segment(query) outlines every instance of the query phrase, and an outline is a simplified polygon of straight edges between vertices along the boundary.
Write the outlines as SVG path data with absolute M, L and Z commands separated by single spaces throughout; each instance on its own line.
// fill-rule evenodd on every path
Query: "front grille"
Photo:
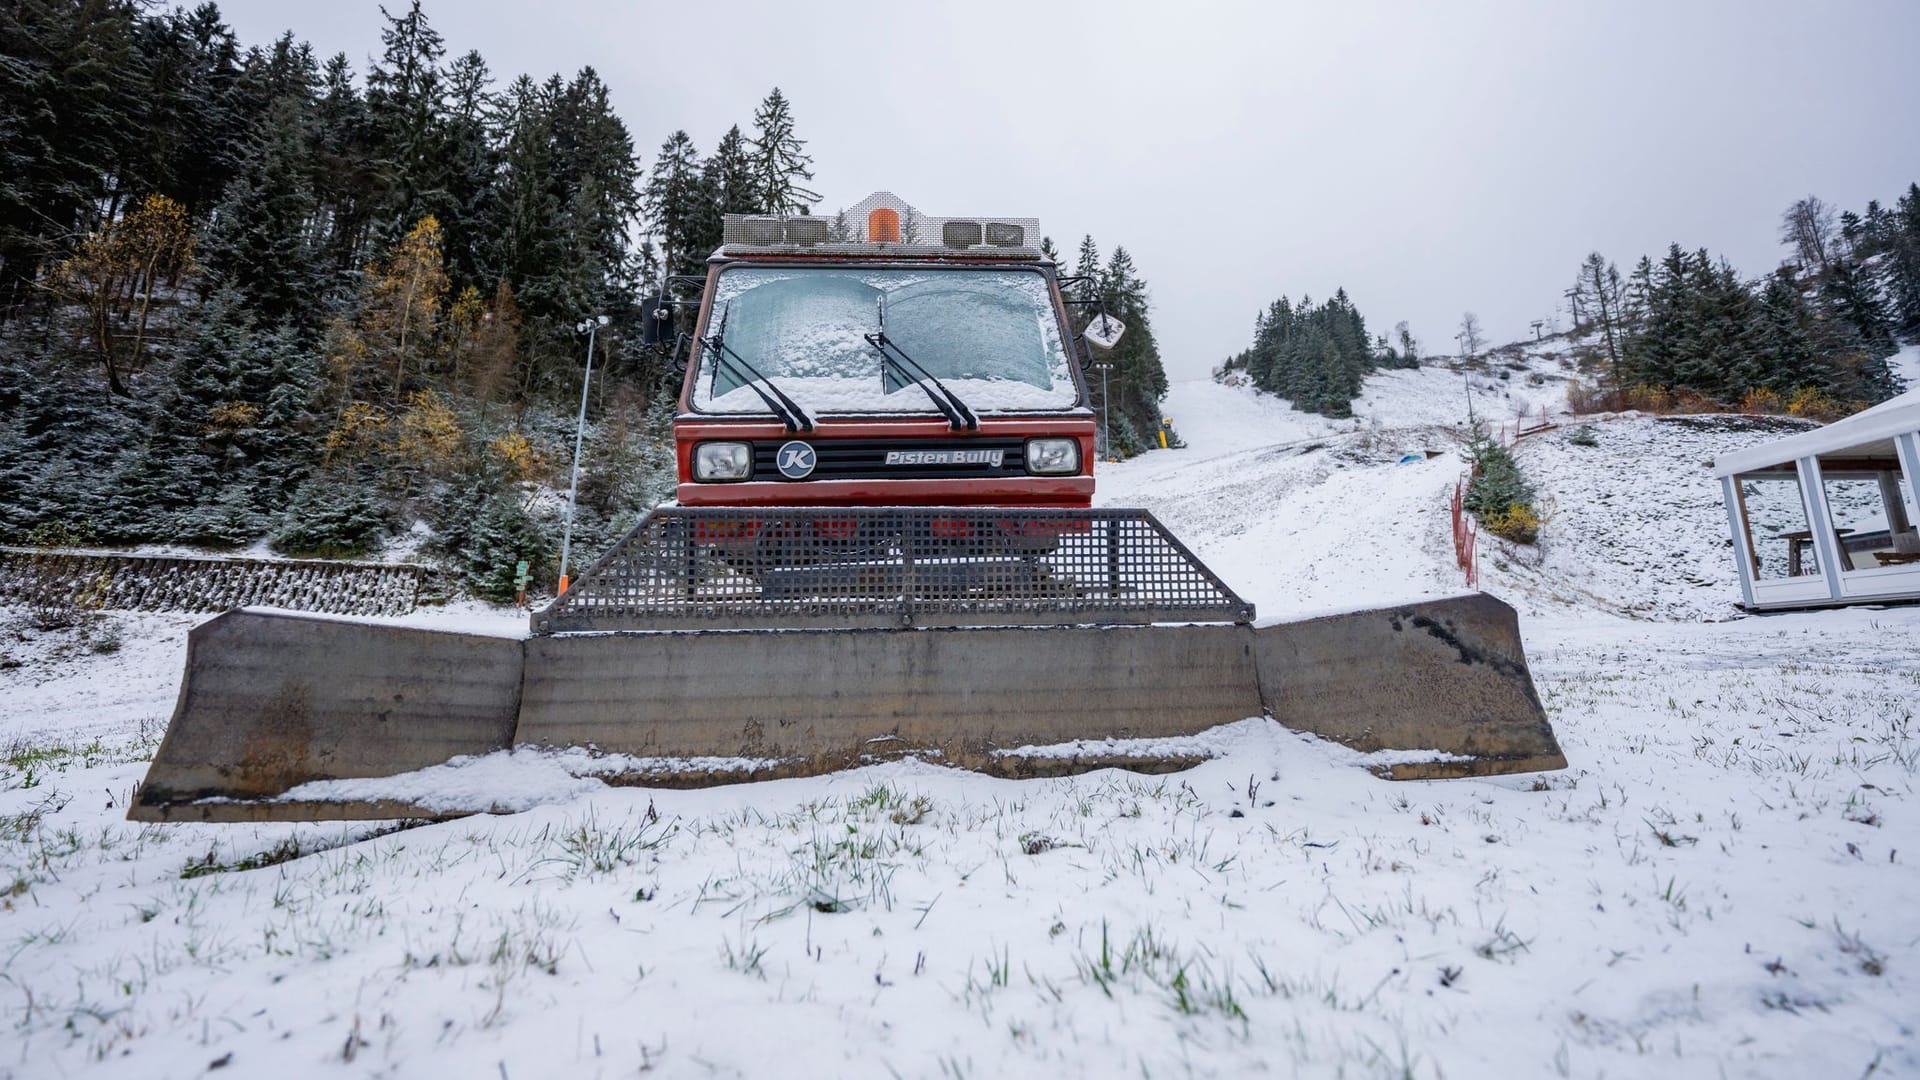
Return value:
M 812 474 L 800 481 L 829 480 L 984 478 L 1026 475 L 1025 439 L 1000 437 L 952 439 L 811 439 L 799 434 L 792 439 L 754 441 L 754 480 L 785 481 L 776 466 L 779 448 L 794 440 L 806 442 L 817 452 L 817 464 Z M 998 468 L 988 464 L 886 465 L 887 451 L 938 451 L 942 450 L 1001 451 L 1003 460 Z
M 656 508 L 532 621 L 539 634 L 684 629 L 1251 622 L 1253 610 L 1146 511 L 1109 509 L 1004 509 L 971 507 L 749 508 Z

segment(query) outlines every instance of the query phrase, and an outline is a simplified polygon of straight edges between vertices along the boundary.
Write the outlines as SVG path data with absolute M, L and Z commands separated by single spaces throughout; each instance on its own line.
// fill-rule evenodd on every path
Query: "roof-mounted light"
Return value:
M 740 255 L 807 254 L 882 255 L 924 257 L 971 252 L 1003 259 L 1039 259 L 1039 221 L 1030 218 L 926 217 L 891 192 L 878 192 L 847 210 L 831 215 L 781 217 L 764 215 L 725 215 L 723 252 Z
M 769 216 L 728 215 L 725 229 L 727 242 L 757 246 L 808 245 L 823 243 L 830 239 L 828 222 L 824 219 L 805 217 L 784 218 Z
M 810 217 L 796 217 L 785 220 L 784 234 L 787 242 L 801 244 L 817 244 L 827 242 L 830 238 L 829 223 L 825 219 Z
M 981 223 L 976 221 L 958 220 L 949 220 L 942 225 L 942 243 L 949 248 L 966 248 L 983 244 L 983 233 Z
M 985 243 L 990 246 L 1001 247 L 1012 247 L 1021 246 L 1026 243 L 1026 230 L 1022 225 L 1009 222 L 990 222 L 985 225 Z
M 877 207 L 870 211 L 867 217 L 866 240 L 871 243 L 902 243 L 900 213 L 895 209 L 887 207 Z

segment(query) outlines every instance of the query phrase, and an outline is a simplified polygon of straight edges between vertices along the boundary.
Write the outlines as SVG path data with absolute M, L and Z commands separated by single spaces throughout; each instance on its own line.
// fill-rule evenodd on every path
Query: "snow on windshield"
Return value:
M 769 379 L 810 413 L 935 412 L 935 406 L 897 365 L 887 365 L 866 336 L 883 328 L 893 344 L 976 411 L 1056 410 L 1075 404 L 1076 391 L 1046 280 L 1036 271 L 951 269 L 929 271 L 840 268 L 733 268 L 723 272 L 716 287 L 708 333 L 722 335 L 728 351 Z M 767 413 L 768 406 L 749 384 L 752 376 L 731 364 L 717 364 L 718 350 L 704 347 L 693 400 L 696 410 L 721 413 Z

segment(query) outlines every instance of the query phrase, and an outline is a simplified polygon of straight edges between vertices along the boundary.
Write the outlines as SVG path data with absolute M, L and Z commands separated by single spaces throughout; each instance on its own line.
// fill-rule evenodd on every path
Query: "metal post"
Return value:
M 1466 336 L 1457 334 L 1456 340 L 1461 344 L 1463 382 L 1465 387 L 1469 426 L 1471 430 L 1476 424 L 1473 405 L 1470 370 L 1468 363 L 1470 357 L 1466 356 Z
M 564 595 L 569 585 L 568 571 L 569 567 L 571 532 L 574 524 L 578 479 L 590 383 L 593 351 L 598 328 L 609 323 L 609 317 L 601 314 L 578 323 L 577 330 L 588 332 L 589 338 L 579 414 L 577 420 L 576 437 L 563 535 L 563 547 L 560 568 L 558 592 Z
M 1094 366 L 1102 372 L 1102 406 L 1101 437 L 1102 447 L 1099 455 L 1104 459 L 1112 457 L 1108 418 L 1109 384 L 1109 374 L 1112 364 L 1102 360 Z

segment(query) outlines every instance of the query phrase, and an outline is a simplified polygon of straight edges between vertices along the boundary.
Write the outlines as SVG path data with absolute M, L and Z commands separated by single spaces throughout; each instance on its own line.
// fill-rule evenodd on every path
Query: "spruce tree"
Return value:
M 370 231 L 379 189 L 373 161 L 373 131 L 365 100 L 354 85 L 352 70 L 344 53 L 328 59 L 323 69 L 322 86 L 312 110 L 314 193 L 326 227 L 320 240 L 329 277 L 337 283 L 358 269 L 369 258 Z
M 108 205 L 113 164 L 133 157 L 132 147 L 145 137 L 126 106 L 144 91 L 132 37 L 139 6 L 127 0 L 13 0 L 0 7 L 0 164 L 0 320 L 32 296 L 42 268 L 59 254 L 67 238 L 98 229 L 100 208 Z
M 1821 288 L 1822 307 L 1847 326 L 1850 336 L 1859 347 L 1879 357 L 1890 356 L 1899 349 L 1893 333 L 1893 320 L 1878 284 L 1871 272 L 1849 257 L 1836 257 L 1829 263 L 1829 271 Z
M 1085 280 L 1087 287 L 1095 294 L 1100 290 L 1101 268 L 1098 246 L 1090 235 L 1085 235 L 1079 246 L 1074 275 Z
M 285 460 L 266 467 L 275 450 L 299 454 L 308 449 L 271 430 L 270 424 L 302 421 L 301 411 L 275 402 L 276 378 L 303 349 L 290 331 L 263 333 L 239 292 L 223 288 L 195 312 L 150 432 L 117 479 L 117 513 L 108 524 L 111 534 L 135 540 L 172 540 L 233 546 L 259 535 L 283 504 L 284 486 L 262 480 L 290 469 Z
M 760 200 L 761 188 L 757 181 L 752 147 L 737 125 L 733 125 L 721 139 L 710 161 L 712 170 L 714 194 L 718 212 L 722 214 L 754 214 L 766 212 Z
M 498 162 L 489 127 L 498 106 L 490 90 L 491 74 L 481 54 L 471 51 L 456 59 L 444 73 L 448 94 L 442 133 L 445 197 L 435 211 L 446 231 L 445 246 L 449 272 L 457 286 L 490 287 L 494 281 L 489 267 L 487 226 Z
M 1888 276 L 1893 312 L 1899 333 L 1909 338 L 1920 339 L 1920 183 L 1915 183 L 1898 200 L 1895 210 L 1871 226 L 1888 253 Z
M 712 249 L 700 250 L 713 198 L 698 162 L 695 147 L 685 131 L 676 131 L 662 144 L 645 189 L 646 211 L 649 224 L 665 248 L 669 273 L 684 274 L 697 272 Z
M 243 169 L 212 212 L 201 249 L 209 288 L 235 289 L 266 325 L 290 323 L 311 339 L 325 314 L 329 286 L 315 223 L 317 206 L 310 179 L 316 167 L 306 142 L 303 107 L 291 98 L 274 103 L 260 138 Z
M 396 240 L 420 215 L 448 213 L 448 166 L 444 126 L 446 89 L 439 63 L 446 50 L 442 36 L 430 26 L 418 0 L 413 0 L 405 13 L 395 16 L 381 9 L 387 25 L 382 30 L 383 57 L 367 76 L 366 102 L 377 149 L 377 167 L 382 185 L 378 222 L 382 241 Z
M 144 93 L 127 105 L 136 112 L 136 126 L 143 136 L 119 171 L 130 189 L 166 192 L 201 218 L 223 194 L 247 154 L 258 113 L 249 114 L 241 84 L 240 51 L 234 34 L 210 4 L 190 11 L 180 10 L 140 20 L 134 37 L 145 84 Z
M 796 137 L 789 102 L 776 86 L 761 103 L 754 116 L 755 133 L 749 151 L 758 188 L 758 200 L 762 211 L 777 214 L 806 214 L 821 197 L 803 186 L 800 182 L 812 179 L 811 158 L 804 153 L 804 142 Z

